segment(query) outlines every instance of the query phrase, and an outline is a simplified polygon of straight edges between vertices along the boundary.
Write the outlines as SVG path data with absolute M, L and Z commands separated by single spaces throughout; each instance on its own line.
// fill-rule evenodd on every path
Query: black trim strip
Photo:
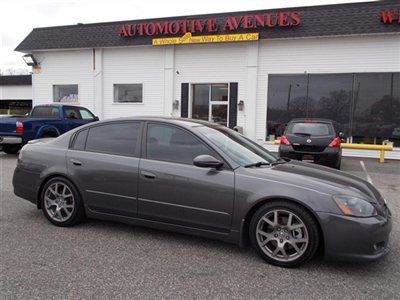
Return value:
M 139 201 L 154 203 L 162 205 L 172 206 L 177 207 L 190 209 L 202 211 L 207 212 L 215 213 L 219 214 L 226 215 L 230 216 L 230 214 L 225 212 L 218 211 L 201 208 L 190 206 L 175 204 L 170 203 L 166 202 L 162 202 L 153 200 L 150 200 L 142 198 L 138 198 Z

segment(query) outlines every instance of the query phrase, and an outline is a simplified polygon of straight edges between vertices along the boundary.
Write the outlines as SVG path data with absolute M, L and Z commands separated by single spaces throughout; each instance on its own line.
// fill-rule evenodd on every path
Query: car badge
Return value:
M 311 139 L 307 139 L 306 141 L 307 143 L 311 143 L 313 141 Z

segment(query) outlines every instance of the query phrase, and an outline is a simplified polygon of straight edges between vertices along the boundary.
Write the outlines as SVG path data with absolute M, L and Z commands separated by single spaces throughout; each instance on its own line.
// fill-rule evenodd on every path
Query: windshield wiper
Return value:
M 245 165 L 244 167 L 246 168 L 253 167 L 259 167 L 263 165 L 271 165 L 271 163 L 267 162 L 259 161 L 261 162 L 257 162 Z
M 274 165 L 283 164 L 289 161 L 282 158 L 278 158 L 277 160 L 271 163 L 272 167 Z

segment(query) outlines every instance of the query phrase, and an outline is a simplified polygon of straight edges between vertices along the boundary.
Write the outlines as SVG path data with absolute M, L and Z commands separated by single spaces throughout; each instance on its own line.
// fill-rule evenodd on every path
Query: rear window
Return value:
M 333 135 L 334 133 L 333 129 L 331 124 L 326 123 L 322 123 L 314 122 L 316 123 L 300 122 L 296 122 L 290 124 L 287 131 L 288 134 L 311 135 L 309 136 L 320 136 Z
M 42 118 L 59 118 L 59 108 L 50 106 L 42 106 L 40 107 L 35 107 L 32 112 L 31 115 L 31 117 Z

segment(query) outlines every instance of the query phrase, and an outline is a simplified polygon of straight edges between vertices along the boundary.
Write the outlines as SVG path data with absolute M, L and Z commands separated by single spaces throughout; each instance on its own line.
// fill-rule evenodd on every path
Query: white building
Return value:
M 295 117 L 323 117 L 335 120 L 353 142 L 379 143 L 388 139 L 400 147 L 400 22 L 399 17 L 400 3 L 396 1 L 371 2 L 205 15 L 159 19 L 77 25 L 34 29 L 15 50 L 32 54 L 38 65 L 33 68 L 33 104 L 57 101 L 74 102 L 89 108 L 102 119 L 124 116 L 149 115 L 179 116 L 206 119 L 232 126 L 241 126 L 246 136 L 266 143 L 280 136 L 284 123 Z
M 0 114 L 23 114 L 27 113 L 31 110 L 32 104 L 32 86 L 31 75 L 5 75 L 0 77 Z

